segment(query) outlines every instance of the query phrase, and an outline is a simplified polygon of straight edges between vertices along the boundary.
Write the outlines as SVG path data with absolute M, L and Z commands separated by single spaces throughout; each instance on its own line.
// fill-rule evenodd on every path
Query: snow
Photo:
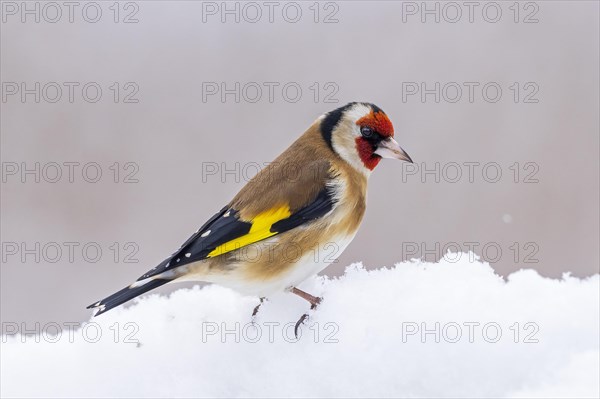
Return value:
M 349 266 L 342 278 L 313 277 L 299 288 L 325 298 L 319 307 L 311 312 L 298 341 L 293 334 L 293 323 L 310 308 L 308 303 L 290 293 L 277 295 L 264 302 L 252 325 L 251 313 L 259 298 L 243 296 L 219 286 L 177 290 L 169 296 L 147 295 L 128 308 L 120 307 L 90 321 L 86 328 L 69 331 L 64 325 L 40 326 L 38 335 L 21 336 L 4 326 L 1 348 L 1 396 L 6 397 L 32 396 L 111 397 L 536 397 L 599 397 L 600 276 L 578 279 L 565 274 L 561 280 L 542 277 L 533 270 L 520 270 L 503 279 L 495 274 L 490 266 L 470 254 L 450 254 L 435 264 L 417 261 L 399 263 L 393 267 L 367 271 L 359 264 Z M 98 330 L 102 336 L 95 342 Z

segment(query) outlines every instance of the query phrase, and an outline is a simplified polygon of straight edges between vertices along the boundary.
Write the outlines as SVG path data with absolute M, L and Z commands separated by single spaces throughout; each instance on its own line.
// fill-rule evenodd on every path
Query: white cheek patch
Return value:
M 333 146 L 338 155 L 353 167 L 353 168 L 369 177 L 371 171 L 364 164 L 359 155 L 356 145 L 356 137 L 347 135 L 334 134 L 332 141 Z

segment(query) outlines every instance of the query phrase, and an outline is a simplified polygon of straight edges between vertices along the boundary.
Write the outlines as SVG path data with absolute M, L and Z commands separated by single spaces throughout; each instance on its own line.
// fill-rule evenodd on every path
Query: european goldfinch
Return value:
M 380 108 L 370 103 L 353 102 L 320 116 L 290 147 L 246 184 L 232 200 L 201 227 L 173 254 L 127 287 L 87 307 L 97 309 L 96 316 L 166 283 L 174 281 L 200 281 L 220 284 L 248 295 L 256 295 L 262 299 L 274 293 L 287 290 L 309 301 L 314 309 L 321 300 L 295 287 L 311 276 L 317 274 L 342 253 L 355 236 L 365 212 L 367 180 L 382 158 L 391 158 L 412 162 L 408 155 L 393 138 L 394 134 L 392 123 Z M 324 248 L 335 248 L 335 257 L 323 256 Z M 304 321 L 305 314 L 297 323 Z

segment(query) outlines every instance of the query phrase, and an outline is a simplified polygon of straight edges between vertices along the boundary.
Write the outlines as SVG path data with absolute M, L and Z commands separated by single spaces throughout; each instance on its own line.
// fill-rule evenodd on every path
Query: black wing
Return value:
M 226 207 L 211 218 L 172 255 L 140 277 L 138 281 L 154 276 L 177 267 L 201 260 L 206 259 L 213 250 L 221 245 L 248 234 L 252 226 L 253 222 L 240 220 L 239 211 Z M 270 228 L 271 236 L 282 233 L 302 225 L 310 221 L 320 218 L 332 210 L 336 202 L 333 188 L 326 186 L 310 204 L 300 209 L 289 216 L 273 223 Z

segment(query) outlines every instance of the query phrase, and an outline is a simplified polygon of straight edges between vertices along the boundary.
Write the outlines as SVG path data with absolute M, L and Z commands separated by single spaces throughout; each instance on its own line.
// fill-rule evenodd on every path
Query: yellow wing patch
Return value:
M 257 242 L 277 234 L 270 231 L 272 225 L 280 220 L 288 218 L 291 214 L 289 207 L 286 205 L 281 207 L 272 209 L 259 214 L 251 221 L 252 225 L 248 233 L 242 236 L 222 244 L 217 247 L 207 255 L 208 258 L 215 257 L 240 248 Z

